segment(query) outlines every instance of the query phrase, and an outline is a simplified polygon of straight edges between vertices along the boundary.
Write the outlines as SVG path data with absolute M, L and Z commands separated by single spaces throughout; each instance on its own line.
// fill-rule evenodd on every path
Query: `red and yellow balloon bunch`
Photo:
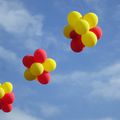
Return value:
M 13 91 L 12 93 L 13 89 L 13 85 L 9 82 L 4 82 L 6 83 L 0 84 L 0 109 L 5 112 L 11 112 L 12 108 L 12 105 L 14 101 L 15 97 Z
M 98 16 L 94 13 L 91 12 L 86 14 L 87 15 L 82 16 L 81 13 L 80 13 L 76 11 L 73 11 L 68 14 L 68 25 L 64 27 L 64 36 L 68 38 L 72 39 L 71 44 L 71 49 L 75 52 L 80 52 L 86 47 L 92 47 L 96 45 L 98 40 L 101 38 L 102 34 L 102 30 L 101 28 L 97 26 L 98 22 Z
M 46 52 L 42 49 L 37 49 L 34 53 L 34 55 L 28 55 L 24 56 L 23 61 L 22 61 L 25 67 L 27 67 L 27 68 L 24 73 L 25 80 L 26 79 L 30 81 L 35 80 L 37 80 L 39 83 L 44 84 L 48 84 L 50 81 L 50 73 L 48 72 L 51 72 L 56 69 L 56 62 L 55 60 L 51 58 L 47 58 L 47 56 Z

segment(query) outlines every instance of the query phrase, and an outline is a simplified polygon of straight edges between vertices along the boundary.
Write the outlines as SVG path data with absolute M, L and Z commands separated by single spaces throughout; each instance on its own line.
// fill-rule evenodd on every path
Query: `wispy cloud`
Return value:
M 59 114 L 60 114 L 61 111 L 59 107 L 54 105 L 48 104 L 44 103 L 46 104 L 42 104 L 40 107 L 41 113 L 42 113 L 44 117 L 53 117 Z
M 0 59 L 4 60 L 5 61 L 15 63 L 19 61 L 19 59 L 15 52 L 12 51 L 5 48 L 1 46 L 0 47 Z
M 110 117 L 106 117 L 108 118 L 103 118 L 97 120 L 116 120 Z
M 15 108 L 11 113 L 7 114 L 0 112 L 0 116 L 1 120 L 44 120 L 42 119 L 39 117 L 40 118 L 35 117 L 30 114 L 27 114 L 25 111 Z
M 61 75 L 55 75 L 54 78 L 53 77 L 55 83 L 63 84 L 69 86 L 74 86 L 75 88 L 79 88 L 86 89 L 86 85 L 90 91 L 88 91 L 89 95 L 93 97 L 97 97 L 106 99 L 107 100 L 120 100 L 120 77 L 119 73 L 120 69 L 120 63 L 116 63 L 114 64 L 106 67 L 98 71 L 94 71 L 88 72 L 77 71 L 72 73 Z
M 3 30 L 9 33 L 10 33 L 10 35 L 15 37 L 14 40 L 15 38 L 14 44 L 18 44 L 19 42 L 19 46 L 23 47 L 26 49 L 30 50 L 34 50 L 39 47 L 46 48 L 48 49 L 50 46 L 58 48 L 59 46 L 57 42 L 58 41 L 56 37 L 50 32 L 52 31 L 47 31 L 43 29 L 44 23 L 44 16 L 42 13 L 36 14 L 31 14 L 31 12 L 25 8 L 25 7 L 21 1 L 17 0 L 11 0 L 13 1 L 5 0 L 0 0 L 0 26 L 1 30 Z M 59 43 L 63 45 L 60 46 L 63 46 L 64 45 L 61 43 Z M 47 32 L 47 36 L 46 34 Z
M 89 120 L 117 120 L 111 117 L 103 117 L 105 118 L 101 118 L 91 119 L 86 119 Z
M 16 34 L 22 34 L 35 35 L 33 34 L 38 35 L 42 35 L 42 29 L 43 25 L 42 20 L 43 22 L 43 16 L 41 15 L 31 15 L 29 11 L 26 9 L 25 8 L 22 4 L 22 3 L 15 0 L 10 1 L 6 0 L 0 0 L 0 26 L 5 30 L 8 32 Z

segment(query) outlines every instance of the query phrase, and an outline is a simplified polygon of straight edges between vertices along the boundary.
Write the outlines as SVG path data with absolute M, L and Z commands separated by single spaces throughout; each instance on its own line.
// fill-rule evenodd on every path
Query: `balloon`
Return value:
M 81 40 L 81 35 L 77 34 L 74 30 L 70 33 L 70 38 L 73 39 L 77 39 Z
M 64 27 L 64 35 L 66 38 L 70 38 L 70 32 L 74 29 L 69 25 L 68 25 Z
M 47 58 L 45 62 L 43 63 L 44 69 L 45 71 L 50 72 L 54 70 L 55 70 L 56 66 L 56 64 L 55 60 L 54 60 L 51 58 Z
M 1 86 L 0 88 L 0 100 L 5 94 L 5 92 L 3 88 Z
M 11 112 L 12 108 L 12 104 L 5 104 L 4 106 L 3 104 L 2 110 L 5 112 Z
M 5 94 L 3 98 L 2 97 L 1 102 L 4 106 L 4 104 L 12 104 L 14 102 L 15 98 L 14 93 L 12 92 L 10 93 Z
M 83 44 L 87 47 L 91 47 L 95 46 L 97 42 L 97 38 L 95 34 L 92 32 L 90 31 L 88 32 L 82 36 L 82 40 L 81 38 Z
M 40 63 L 33 63 L 30 68 L 30 72 L 35 76 L 41 75 L 43 73 L 44 69 L 42 64 Z
M 84 48 L 84 46 L 81 41 L 82 40 L 77 39 L 73 39 L 71 42 L 71 48 L 73 51 L 79 53 L 77 52 L 81 52 Z
M 91 12 L 87 14 L 82 18 L 85 19 L 89 24 L 90 28 L 91 28 L 95 27 L 98 23 L 98 16 L 94 13 Z
M 37 49 L 34 53 L 34 61 L 30 66 L 30 68 L 26 69 L 24 73 L 24 75 L 25 79 L 30 80 L 28 81 L 36 80 L 42 84 L 48 84 L 50 80 L 50 75 L 51 74 L 47 73 L 53 71 L 56 67 L 56 61 L 51 58 L 47 58 L 47 54 L 46 53 L 43 49 L 39 48 L 41 49 Z M 30 60 L 28 59 L 27 59 L 28 61 Z
M 0 98 L 0 109 L 1 111 L 3 105 Z
M 36 76 L 34 75 L 32 75 L 31 71 L 30 73 L 30 69 L 26 69 L 24 73 L 24 76 L 26 80 L 31 81 L 36 79 Z
M 82 19 L 81 19 L 77 21 L 75 25 L 75 32 L 79 34 L 80 35 L 82 35 L 88 32 L 89 30 L 89 25 L 87 21 Z
M 102 34 L 102 29 L 101 28 L 97 26 L 97 27 L 90 29 L 90 31 L 91 31 L 96 35 L 98 40 L 101 38 Z
M 82 17 L 81 13 L 77 12 L 78 11 L 73 11 L 69 13 L 68 16 L 68 21 L 69 25 L 71 25 L 74 29 L 75 24 L 76 26 L 76 21 L 77 21 L 82 18 Z
M 42 75 L 38 76 L 38 78 L 37 78 L 39 83 L 44 84 L 48 84 L 50 81 L 50 74 L 51 73 L 47 72 L 44 71 Z
M 35 62 L 38 62 L 43 63 L 47 57 L 47 56 L 46 52 L 42 49 L 37 49 L 34 53 L 34 58 Z
M 34 57 L 31 55 L 28 55 L 24 56 L 22 61 L 25 67 L 30 68 L 30 67 L 35 61 L 34 62 Z
M 10 82 L 6 82 L 2 84 L 2 88 L 4 89 L 5 93 L 9 93 L 12 92 L 13 88 L 13 86 Z

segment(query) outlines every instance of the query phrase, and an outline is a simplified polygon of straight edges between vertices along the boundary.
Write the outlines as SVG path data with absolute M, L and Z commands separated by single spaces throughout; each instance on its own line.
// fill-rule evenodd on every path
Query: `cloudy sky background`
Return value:
M 120 120 L 120 70 L 120 42 L 119 38 L 120 32 L 120 1 L 118 0 L 49 0 L 0 0 L 0 82 L 2 83 L 6 81 L 12 82 L 14 86 L 14 91 L 16 96 L 16 100 L 14 104 L 14 109 L 11 113 L 7 114 L 0 111 L 0 119 L 3 120 Z M 91 12 L 95 12 L 99 17 L 99 24 L 103 30 L 103 36 L 96 46 L 93 48 L 86 49 L 82 53 L 78 54 L 73 53 L 69 48 L 70 40 L 64 38 L 63 33 L 63 28 L 67 23 L 67 15 L 71 10 L 76 10 L 84 14 Z M 33 54 L 34 50 L 38 48 L 42 48 L 45 49 L 49 57 L 51 57 L 55 59 L 57 63 L 57 68 L 52 74 L 52 79 L 50 85 L 43 86 L 36 82 L 30 82 L 26 81 L 23 77 L 23 73 L 25 69 L 21 62 L 24 55 L 29 54 Z

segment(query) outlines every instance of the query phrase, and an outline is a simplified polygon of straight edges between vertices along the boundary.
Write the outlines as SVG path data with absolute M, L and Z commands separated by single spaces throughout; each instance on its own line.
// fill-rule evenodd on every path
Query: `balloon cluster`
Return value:
M 102 34 L 102 30 L 98 25 L 97 27 L 98 21 L 98 16 L 94 13 L 91 12 L 86 14 L 87 15 L 82 16 L 81 13 L 80 13 L 76 11 L 73 11 L 68 14 L 68 25 L 64 27 L 64 36 L 68 38 L 72 39 L 71 44 L 71 49 L 75 52 L 80 52 L 86 47 L 92 47 L 96 45 L 98 40 L 101 38 Z
M 15 97 L 13 91 L 12 93 L 13 87 L 13 86 L 10 82 L 6 82 L 2 84 L 0 84 L 0 109 L 5 112 L 11 112 L 12 108 L 12 104 L 14 101 Z
M 53 72 L 51 71 L 55 70 L 56 66 L 56 62 L 55 60 L 51 58 L 47 58 L 47 56 L 46 52 L 42 49 L 37 49 L 34 53 L 34 55 L 28 55 L 24 56 L 22 61 L 24 65 L 27 69 L 25 70 L 24 75 L 25 79 L 29 81 L 36 80 L 40 83 L 43 84 L 48 84 L 50 81 L 50 73 L 48 72 Z

